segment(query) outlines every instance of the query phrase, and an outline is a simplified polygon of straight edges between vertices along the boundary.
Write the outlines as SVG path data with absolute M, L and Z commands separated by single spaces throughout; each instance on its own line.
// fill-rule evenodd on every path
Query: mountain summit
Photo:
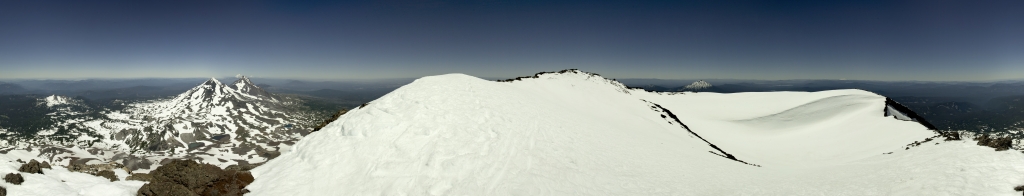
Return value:
M 254 182 L 246 187 L 252 196 L 267 195 L 878 195 L 1014 195 L 1013 187 L 1024 183 L 1024 153 L 997 152 L 968 141 L 942 141 L 937 133 L 920 123 L 908 120 L 912 113 L 902 111 L 897 118 L 887 117 L 887 97 L 861 90 L 837 90 L 814 92 L 687 93 L 659 93 L 624 87 L 621 83 L 585 72 L 568 70 L 493 82 L 462 74 L 449 74 L 421 78 L 361 107 L 352 110 L 320 130 L 305 137 L 288 152 L 253 170 Z
M 276 100 L 273 95 L 267 92 L 250 81 L 249 78 L 243 75 L 238 75 L 238 79 L 231 86 L 240 93 L 254 97 L 260 99 Z
M 713 87 L 711 84 L 702 80 L 698 80 L 682 88 L 681 91 L 700 91 L 709 89 Z

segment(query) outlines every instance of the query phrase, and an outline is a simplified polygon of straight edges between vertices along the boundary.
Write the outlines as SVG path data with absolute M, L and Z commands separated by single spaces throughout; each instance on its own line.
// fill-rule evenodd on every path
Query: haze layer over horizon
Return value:
M 278 3 L 237 1 L 177 1 L 173 2 L 93 1 L 42 2 L 0 1 L 0 79 L 161 78 L 199 78 L 231 76 L 239 73 L 266 77 L 320 80 L 410 78 L 458 72 L 484 78 L 508 78 L 541 72 L 573 68 L 617 78 L 693 79 L 712 78 L 763 80 L 828 79 L 903 81 L 980 81 L 1024 79 L 1024 28 L 1024 1 L 953 2 L 939 1 L 915 2 L 869 1 L 841 2 L 731 2 L 517 1 L 459 2 L 426 1 L 408 2 L 318 1 Z

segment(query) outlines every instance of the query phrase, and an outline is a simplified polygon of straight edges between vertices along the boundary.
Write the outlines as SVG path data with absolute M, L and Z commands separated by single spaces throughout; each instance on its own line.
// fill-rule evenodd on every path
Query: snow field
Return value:
M 255 195 L 1018 195 L 1011 188 L 1024 183 L 1024 154 L 1017 152 L 998 152 L 963 141 L 953 142 L 932 141 L 905 151 L 906 145 L 936 135 L 917 123 L 884 116 L 885 98 L 866 91 L 846 90 L 807 93 L 791 92 L 720 94 L 714 93 L 689 93 L 668 95 L 632 90 L 598 76 L 581 73 L 552 74 L 510 83 L 491 82 L 460 74 L 424 77 L 343 116 L 320 131 L 310 134 L 281 156 L 254 170 L 255 182 L 247 187 Z M 710 153 L 714 149 L 656 111 L 644 100 L 661 105 L 672 112 L 694 132 L 739 159 L 762 167 L 747 165 Z

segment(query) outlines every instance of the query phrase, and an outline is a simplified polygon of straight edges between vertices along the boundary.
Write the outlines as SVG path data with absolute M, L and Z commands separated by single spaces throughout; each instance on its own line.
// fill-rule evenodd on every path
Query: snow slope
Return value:
M 571 70 L 508 82 L 494 82 L 460 74 L 451 74 L 421 78 L 343 116 L 320 131 L 303 138 L 292 150 L 254 170 L 256 181 L 247 187 L 255 195 L 1019 195 L 1012 190 L 1014 186 L 1024 184 L 1024 154 L 1011 151 L 998 152 L 963 141 L 941 142 L 935 139 L 916 146 L 910 144 L 937 135 L 916 122 L 901 120 L 885 115 L 886 98 L 866 91 L 846 90 L 816 92 L 716 93 L 661 94 L 632 89 L 594 74 Z
M 129 174 L 120 170 L 115 170 L 120 180 L 112 182 L 105 178 L 83 173 L 69 171 L 65 168 L 60 166 L 53 166 L 53 169 L 43 169 L 43 174 L 39 174 L 21 173 L 17 171 L 22 164 L 15 161 L 17 156 L 24 161 L 32 160 L 33 156 L 21 156 L 13 155 L 8 155 L 0 156 L 0 175 L 5 175 L 11 173 L 19 173 L 24 177 L 24 182 L 19 185 L 10 184 L 5 181 L 0 181 L 0 186 L 3 186 L 7 191 L 7 195 L 16 196 L 134 196 L 139 188 L 147 182 L 140 181 L 125 181 L 124 178 Z

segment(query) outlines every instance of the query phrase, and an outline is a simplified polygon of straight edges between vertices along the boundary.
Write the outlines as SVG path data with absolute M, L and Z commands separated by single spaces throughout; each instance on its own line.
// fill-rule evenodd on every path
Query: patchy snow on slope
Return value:
M 124 181 L 123 179 L 127 174 L 122 171 L 118 175 L 121 180 L 111 182 L 105 178 L 83 173 L 72 172 L 61 166 L 53 166 L 53 169 L 43 169 L 43 174 L 39 174 L 21 173 L 17 171 L 22 164 L 14 160 L 20 159 L 26 162 L 36 157 L 29 155 L 18 156 L 16 152 L 15 154 L 0 154 L 0 175 L 5 175 L 11 173 L 19 173 L 23 176 L 24 180 L 23 184 L 17 185 L 11 184 L 5 181 L 0 181 L 0 186 L 4 187 L 7 191 L 7 195 L 18 196 L 135 196 L 138 189 L 146 182 L 140 181 Z
M 906 145 L 937 135 L 916 122 L 898 120 L 884 115 L 885 97 L 859 90 L 800 92 L 659 94 L 630 89 L 596 75 L 575 71 L 566 73 L 553 73 L 511 82 L 492 82 L 461 74 L 451 74 L 421 78 L 341 117 L 323 129 L 304 138 L 286 153 L 253 171 L 257 181 L 247 187 L 254 195 L 1016 195 L 1013 186 L 1024 184 L 1024 154 L 1017 152 L 999 152 L 964 141 L 942 142 L 934 140 L 912 148 Z

